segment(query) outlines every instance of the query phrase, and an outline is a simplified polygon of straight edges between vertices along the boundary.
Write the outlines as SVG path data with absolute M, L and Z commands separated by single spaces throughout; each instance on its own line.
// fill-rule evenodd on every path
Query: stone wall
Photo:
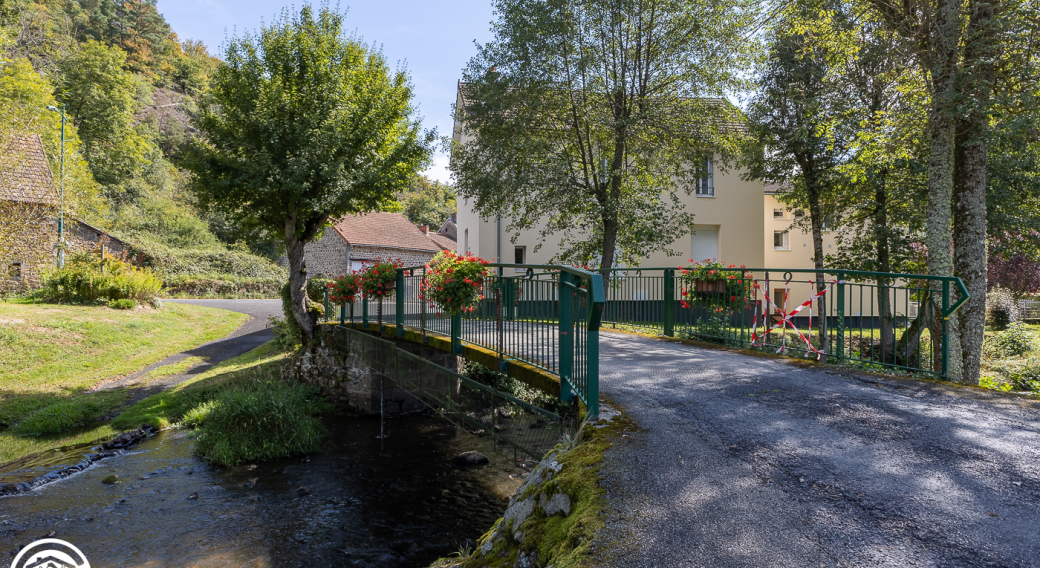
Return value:
M 333 277 L 347 273 L 350 267 L 349 262 L 350 247 L 334 229 L 327 228 L 320 240 L 305 244 L 305 258 L 308 273 L 310 277 L 316 277 L 322 275 Z
M 385 406 L 385 412 L 392 415 L 423 410 L 425 405 L 406 391 L 398 387 L 393 380 L 381 378 L 368 362 L 354 354 L 347 355 L 336 344 L 335 332 L 332 326 L 319 326 L 313 346 L 295 359 L 289 369 L 289 376 L 302 382 L 320 387 L 325 395 L 337 405 L 353 413 L 366 414 L 378 414 L 380 410 L 380 389 Z M 461 364 L 461 357 L 429 349 L 423 355 L 428 360 L 457 372 Z M 401 342 L 399 347 L 412 352 L 418 352 L 420 346 Z

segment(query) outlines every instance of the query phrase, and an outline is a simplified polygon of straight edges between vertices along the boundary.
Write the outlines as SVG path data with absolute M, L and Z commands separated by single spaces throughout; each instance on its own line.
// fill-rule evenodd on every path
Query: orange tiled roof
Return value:
M 455 251 L 457 246 L 457 242 L 449 237 L 449 236 L 436 233 L 429 233 L 427 236 L 443 249 L 448 250 Z
M 441 247 L 421 231 L 401 214 L 377 212 L 373 213 L 346 216 L 335 223 L 334 230 L 351 245 L 380 247 L 433 252 L 440 252 Z
M 32 135 L 16 135 L 11 137 L 0 155 L 0 200 L 53 204 L 58 202 L 55 181 L 51 172 L 42 140 L 38 134 Z

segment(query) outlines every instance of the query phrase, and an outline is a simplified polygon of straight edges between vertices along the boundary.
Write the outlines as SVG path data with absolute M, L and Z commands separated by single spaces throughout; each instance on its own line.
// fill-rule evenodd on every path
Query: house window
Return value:
M 788 231 L 774 231 L 774 250 L 788 250 Z
M 521 265 L 526 264 L 526 246 L 516 246 L 514 249 L 514 264 Z M 517 267 L 515 271 L 524 271 L 524 268 Z
M 12 280 L 22 280 L 22 270 L 20 262 L 13 262 L 9 267 L 9 278 Z
M 464 232 L 464 252 L 468 254 L 470 252 L 469 235 L 469 231 L 467 227 Z
M 805 214 L 803 210 L 797 210 L 795 213 L 795 219 L 797 220 L 801 220 L 804 218 Z
M 783 209 L 774 209 L 773 211 L 773 215 L 774 219 L 784 219 L 784 213 Z
M 709 157 L 704 160 L 703 166 L 706 172 L 706 177 L 698 179 L 697 182 L 696 195 L 703 197 L 714 197 L 713 174 L 713 166 L 712 159 Z

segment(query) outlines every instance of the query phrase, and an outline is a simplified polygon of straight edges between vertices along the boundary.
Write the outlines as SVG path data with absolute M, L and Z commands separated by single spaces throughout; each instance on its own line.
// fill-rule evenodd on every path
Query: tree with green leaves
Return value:
M 811 229 L 815 267 L 822 270 L 825 265 L 823 243 L 824 219 L 834 213 L 839 167 L 845 159 L 848 143 L 845 130 L 833 128 L 833 119 L 845 110 L 846 95 L 831 82 L 833 58 L 826 43 L 816 41 L 813 34 L 800 30 L 798 24 L 807 12 L 814 14 L 824 9 L 821 2 L 804 2 L 791 5 L 770 32 L 769 53 L 759 72 L 757 89 L 747 109 L 749 143 L 743 162 L 747 167 L 746 179 L 761 180 L 784 187 L 780 199 L 794 208 L 808 210 L 807 221 Z M 828 351 L 826 305 L 822 302 L 818 304 L 822 351 Z M 825 286 L 824 273 L 816 273 L 816 285 L 821 291 Z
M 285 11 L 270 25 L 262 26 L 259 32 L 230 39 L 224 50 L 225 65 L 216 72 L 209 95 L 201 101 L 196 124 L 205 137 L 196 139 L 186 163 L 195 176 L 191 186 L 202 208 L 211 208 L 245 227 L 257 227 L 283 236 L 289 265 L 289 279 L 293 313 L 302 330 L 305 343 L 309 343 L 316 323 L 306 308 L 307 269 L 303 250 L 330 222 L 344 215 L 379 210 L 407 185 L 413 174 L 428 162 L 434 133 L 422 133 L 412 102 L 412 90 L 405 70 L 391 72 L 383 55 L 343 31 L 344 16 L 324 5 L 317 9 L 306 4 L 297 15 Z
M 78 50 L 63 58 L 58 64 L 62 79 L 55 96 L 64 104 L 84 144 L 84 153 L 97 182 L 101 183 L 110 199 L 119 201 L 125 191 L 120 185 L 137 174 L 150 163 L 147 157 L 151 144 L 135 130 L 134 120 L 136 87 L 132 74 L 126 69 L 126 55 L 122 50 L 94 41 L 88 41 Z
M 457 196 L 454 188 L 450 185 L 431 180 L 423 175 L 417 174 L 400 198 L 404 215 L 415 225 L 426 225 L 435 231 L 452 215 L 456 213 L 457 205 Z
M 488 218 L 501 214 L 509 231 L 538 230 L 543 240 L 559 239 L 562 251 L 554 261 L 597 266 L 609 280 L 609 270 L 618 262 L 635 265 L 652 251 L 665 250 L 676 239 L 693 231 L 693 212 L 685 211 L 678 196 L 695 190 L 698 180 L 708 177 L 706 156 L 734 156 L 739 145 L 739 112 L 724 97 L 747 86 L 742 71 L 752 65 L 756 44 L 752 39 L 759 3 L 749 0 L 495 0 L 494 40 L 480 48 L 463 73 L 464 105 L 454 110 L 461 140 L 453 146 L 451 168 L 459 194 L 471 202 L 479 215 Z

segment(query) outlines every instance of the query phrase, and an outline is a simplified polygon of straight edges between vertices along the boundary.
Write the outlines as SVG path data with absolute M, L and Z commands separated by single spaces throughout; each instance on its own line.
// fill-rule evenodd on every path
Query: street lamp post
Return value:
M 58 229 L 58 242 L 56 246 L 58 250 L 57 259 L 57 264 L 58 268 L 62 268 L 64 264 L 64 247 L 65 243 L 64 234 L 64 198 L 65 188 L 64 184 L 65 180 L 65 137 L 66 123 L 65 104 L 62 104 L 61 109 L 48 105 L 46 109 L 55 112 L 60 112 L 62 124 L 61 131 L 60 180 L 59 182 L 60 190 L 59 216 Z

